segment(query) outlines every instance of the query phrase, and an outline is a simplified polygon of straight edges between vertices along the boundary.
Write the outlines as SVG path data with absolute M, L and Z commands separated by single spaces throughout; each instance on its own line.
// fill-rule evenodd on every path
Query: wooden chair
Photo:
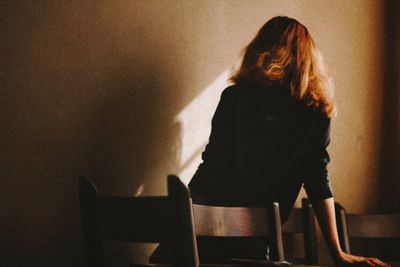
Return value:
M 296 255 L 301 254 L 305 256 L 302 258 L 288 258 L 289 261 L 303 264 L 314 265 L 318 264 L 318 251 L 316 235 L 316 226 L 315 222 L 313 209 L 311 204 L 307 198 L 302 198 L 302 207 L 293 209 L 287 221 L 283 224 L 282 229 L 283 238 L 284 242 L 284 248 L 286 252 L 295 251 L 291 253 Z M 298 244 L 294 242 L 299 235 L 302 235 L 303 251 L 297 252 L 302 249 L 297 247 Z
M 100 267 L 105 266 L 105 260 L 103 251 L 102 240 L 110 240 L 128 242 L 143 242 L 147 243 L 170 242 L 174 239 L 173 246 L 172 266 L 193 267 L 198 267 L 197 252 L 195 246 L 195 239 L 193 239 L 193 227 L 191 224 L 191 203 L 186 189 L 176 182 L 175 177 L 170 177 L 168 181 L 169 185 L 169 191 L 173 192 L 173 197 L 162 196 L 154 197 L 119 197 L 99 196 L 95 187 L 86 179 L 81 177 L 79 181 L 80 191 L 80 204 L 81 218 L 85 249 L 88 265 L 91 267 Z M 148 265 L 132 264 L 131 267 L 144 266 L 157 266 L 155 265 Z
M 231 207 L 212 206 L 193 204 L 194 220 L 194 227 L 197 238 L 203 239 L 203 240 L 219 238 L 225 239 L 230 238 L 270 238 L 270 260 L 280 262 L 284 262 L 284 256 L 281 232 L 281 226 L 279 212 L 279 207 L 278 203 L 271 203 L 270 207 L 264 208 Z M 234 262 L 246 266 L 249 264 L 246 259 L 235 259 Z M 255 265 L 255 261 L 249 263 Z
M 181 257 L 183 252 L 186 255 L 191 255 L 190 263 L 198 267 L 239 267 L 274 266 L 295 267 L 299 266 L 304 267 L 304 265 L 289 265 L 284 260 L 283 245 L 282 243 L 281 226 L 278 203 L 273 203 L 267 208 L 222 207 L 192 204 L 188 188 L 184 185 L 178 177 L 169 175 L 168 180 L 169 195 L 172 203 L 171 216 L 175 218 L 174 222 L 175 226 L 172 230 L 175 242 L 173 240 L 173 247 L 177 248 L 173 257 Z M 271 261 L 246 259 L 232 259 L 232 263 L 199 263 L 196 238 L 200 237 L 222 238 L 237 237 L 269 237 L 271 240 Z M 176 265 L 179 266 L 193 266 L 191 265 Z
M 379 257 L 385 260 L 393 260 L 400 261 L 400 214 L 347 214 L 345 209 L 339 203 L 335 203 L 335 208 L 337 224 L 340 242 L 343 249 L 346 253 L 367 253 L 371 256 Z M 380 252 L 375 250 L 366 252 L 364 251 L 352 251 L 355 243 L 361 240 L 365 242 L 368 239 L 374 239 L 374 242 L 368 242 L 368 246 L 361 246 L 368 250 L 368 247 L 374 247 L 374 243 L 382 241 L 389 241 L 389 244 L 385 248 L 379 243 L 379 250 L 383 250 Z M 368 253 L 373 253 L 372 255 Z

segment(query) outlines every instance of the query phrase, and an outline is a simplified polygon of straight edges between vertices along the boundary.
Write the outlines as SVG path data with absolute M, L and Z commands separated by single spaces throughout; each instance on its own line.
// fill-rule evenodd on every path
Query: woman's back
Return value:
M 301 187 L 304 181 L 313 192 L 313 184 L 325 185 L 324 195 L 319 195 L 314 192 L 316 198 L 326 197 L 330 192 L 329 182 L 327 179 L 326 164 L 330 161 L 325 149 L 329 138 L 329 119 L 319 111 L 307 106 L 290 95 L 290 89 L 282 86 L 272 86 L 267 88 L 255 85 L 235 85 L 225 89 L 212 122 L 212 130 L 209 142 L 203 154 L 203 161 L 189 185 L 195 201 L 228 206 L 262 206 L 271 200 L 278 201 L 282 208 L 282 216 L 284 221 L 288 215 Z M 310 179 L 308 172 L 309 168 L 317 179 Z

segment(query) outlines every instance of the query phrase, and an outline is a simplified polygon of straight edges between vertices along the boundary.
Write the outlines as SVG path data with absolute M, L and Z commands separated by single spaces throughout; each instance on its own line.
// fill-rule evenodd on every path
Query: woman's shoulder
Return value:
M 238 94 L 239 92 L 239 90 L 241 90 L 239 86 L 235 84 L 232 84 L 225 88 L 222 92 L 222 96 L 234 96 Z
M 221 94 L 221 100 L 226 102 L 226 101 L 234 103 L 236 103 L 238 99 L 243 100 L 244 95 L 246 90 L 245 90 L 241 87 L 235 84 L 231 85 L 230 85 L 223 90 Z
M 232 84 L 225 88 L 222 92 L 222 97 L 235 98 L 241 98 L 252 95 L 256 92 L 257 88 L 250 86 L 243 85 L 237 84 Z
M 236 84 L 234 84 L 225 88 L 222 92 L 221 97 L 221 101 L 224 101 L 225 103 L 229 103 L 234 106 L 244 108 L 248 107 L 252 103 L 258 98 L 256 93 L 255 92 L 254 88 Z

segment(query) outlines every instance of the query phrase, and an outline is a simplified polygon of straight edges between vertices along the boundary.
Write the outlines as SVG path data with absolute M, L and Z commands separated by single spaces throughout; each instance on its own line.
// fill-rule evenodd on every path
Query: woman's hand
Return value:
M 341 266 L 349 266 L 353 265 L 358 266 L 365 266 L 370 267 L 368 266 L 375 267 L 387 267 L 391 265 L 389 265 L 376 258 L 358 256 L 352 255 L 345 253 L 342 252 L 335 260 L 336 265 Z
M 353 265 L 356 266 L 379 267 L 390 266 L 376 258 L 356 256 L 345 253 L 342 251 L 339 240 L 336 225 L 336 221 L 334 209 L 334 202 L 333 198 L 329 198 L 313 204 L 313 206 L 323 234 L 327 243 L 329 249 L 334 260 L 336 265 L 345 267 Z

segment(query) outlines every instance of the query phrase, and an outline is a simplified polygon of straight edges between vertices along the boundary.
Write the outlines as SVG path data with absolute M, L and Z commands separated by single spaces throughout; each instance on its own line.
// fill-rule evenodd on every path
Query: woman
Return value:
M 202 155 L 203 160 L 189 185 L 195 203 L 231 206 L 260 206 L 272 201 L 280 202 L 282 221 L 286 221 L 303 183 L 309 198 L 313 204 L 319 222 L 334 261 L 339 265 L 359 264 L 369 266 L 386 266 L 381 260 L 350 255 L 342 251 L 338 239 L 334 211 L 334 202 L 328 176 L 327 167 L 329 156 L 326 149 L 329 143 L 330 119 L 334 111 L 330 90 L 330 85 L 323 68 L 322 59 L 306 27 L 294 19 L 286 17 L 274 17 L 263 26 L 245 50 L 243 61 L 238 71 L 230 80 L 235 84 L 225 89 L 213 118 L 209 143 Z

